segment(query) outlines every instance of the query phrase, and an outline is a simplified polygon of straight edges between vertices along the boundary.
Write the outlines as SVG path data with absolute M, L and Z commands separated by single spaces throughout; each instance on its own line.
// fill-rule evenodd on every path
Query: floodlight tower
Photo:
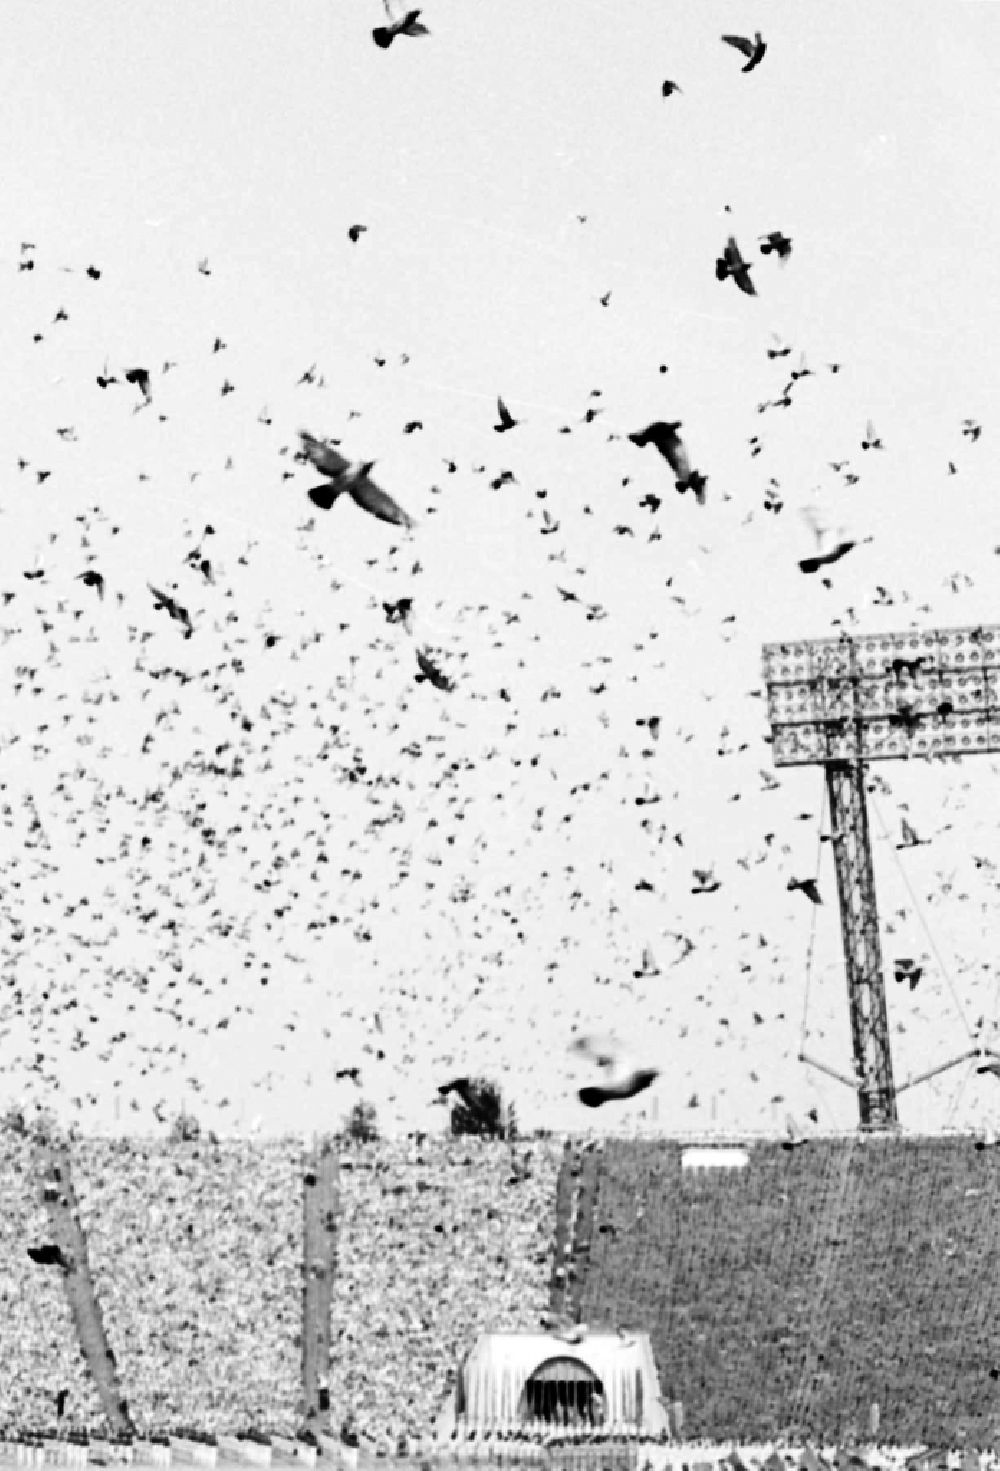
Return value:
M 824 1066 L 823 1070 L 857 1088 L 861 1128 L 880 1129 L 898 1127 L 896 1098 L 899 1091 L 978 1054 L 976 1047 L 897 1088 L 894 1082 L 865 791 L 865 768 L 869 761 L 970 755 L 1000 750 L 1000 626 L 812 640 L 764 645 L 763 660 L 774 766 L 821 764 L 826 768 L 856 1075 L 853 1081 Z

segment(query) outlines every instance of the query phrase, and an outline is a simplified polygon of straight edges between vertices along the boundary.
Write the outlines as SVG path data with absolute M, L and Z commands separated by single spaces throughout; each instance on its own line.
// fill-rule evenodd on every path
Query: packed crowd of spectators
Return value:
M 287 1434 L 294 1431 L 301 1390 L 302 1148 L 298 1140 L 173 1143 L 131 1139 L 80 1138 L 72 1147 L 73 1174 L 97 1298 L 132 1419 L 139 1433 L 188 1427 L 224 1434 L 252 1428 Z
M 59 1268 L 35 1264 L 25 1248 L 50 1241 L 49 1223 L 30 1139 L 15 1131 L 0 1127 L 0 1435 L 44 1427 L 55 1421 L 60 1406 L 66 1423 L 98 1424 L 103 1418 L 98 1394 L 82 1354 Z
M 583 1318 L 649 1324 L 664 1399 L 683 1402 L 686 1432 L 715 1440 L 824 1437 L 841 1444 L 874 1439 L 904 1444 L 996 1444 L 1000 1439 L 1000 1341 L 997 1337 L 994 1273 L 1000 1199 L 1000 1159 L 995 1148 L 967 1138 L 885 1139 L 857 1137 L 792 1145 L 776 1141 L 751 1147 L 747 1169 L 684 1170 L 681 1144 L 609 1141 L 604 1149 L 592 1245 L 583 1298 Z
M 356 1423 L 363 1440 L 395 1446 L 401 1437 L 425 1439 L 459 1363 L 484 1330 L 536 1329 L 547 1305 L 554 1236 L 555 1186 L 563 1150 L 559 1142 L 534 1140 L 510 1147 L 479 1139 L 429 1139 L 349 1146 L 341 1156 L 338 1255 L 331 1324 L 331 1402 Z
M 560 1253 L 568 1270 L 564 1306 L 588 1323 L 650 1328 L 664 1400 L 684 1417 L 673 1431 L 715 1442 L 825 1439 L 838 1443 L 986 1445 L 1000 1440 L 1000 1345 L 993 1345 L 993 1262 L 1000 1215 L 1000 1157 L 970 1140 L 818 1140 L 790 1148 L 778 1142 L 751 1146 L 746 1169 L 685 1170 L 680 1143 L 607 1140 L 582 1156 L 547 1138 L 513 1143 L 419 1136 L 339 1146 L 328 1394 L 336 1428 L 350 1430 L 369 1451 L 426 1442 L 459 1364 L 483 1330 L 537 1329 L 550 1310 L 557 1271 L 557 1177 L 581 1185 L 590 1165 L 597 1191 L 568 1190 Z M 303 1149 L 299 1141 L 152 1141 L 75 1138 L 71 1145 L 72 1173 L 97 1301 L 129 1411 L 138 1433 L 294 1433 L 302 1424 Z M 60 1391 L 64 1429 L 101 1426 L 101 1408 L 81 1351 L 58 1267 L 37 1265 L 24 1248 L 46 1241 L 50 1228 L 30 1140 L 0 1130 L 0 1294 L 5 1354 L 0 1433 L 51 1424 Z

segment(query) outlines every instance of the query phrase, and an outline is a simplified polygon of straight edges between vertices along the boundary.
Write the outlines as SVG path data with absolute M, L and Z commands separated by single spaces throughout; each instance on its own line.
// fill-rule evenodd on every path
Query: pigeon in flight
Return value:
M 455 1093 L 468 1110 L 479 1122 L 492 1127 L 496 1121 L 494 1116 L 483 1104 L 469 1078 L 460 1077 L 438 1086 L 438 1095 L 445 1100 L 450 1093 Z
M 185 629 L 185 638 L 189 638 L 193 632 L 193 625 L 188 611 L 173 598 L 154 587 L 151 583 L 146 583 L 154 597 L 156 610 L 165 609 L 173 620 L 178 621 Z
M 414 37 L 428 35 L 430 30 L 419 20 L 421 9 L 408 10 L 401 18 L 395 18 L 389 0 L 383 0 L 388 24 L 374 28 L 372 33 L 375 44 L 382 49 L 388 49 L 397 35 L 404 35 Z
M 873 422 L 869 419 L 866 426 L 865 436 L 862 442 L 862 448 L 865 452 L 870 449 L 877 450 L 881 450 L 884 448 L 882 440 L 877 434 Z
M 128 368 L 124 374 L 125 381 L 140 389 L 146 404 L 152 404 L 151 380 L 149 371 L 144 367 Z
M 103 601 L 104 595 L 105 579 L 101 573 L 94 569 L 89 569 L 78 575 L 77 580 L 81 580 L 86 587 L 96 587 L 99 597 Z
M 668 98 L 675 93 L 681 93 L 682 90 L 678 84 L 670 80 L 664 80 L 661 90 L 661 94 L 664 98 Z
M 897 983 L 909 982 L 909 986 L 911 993 L 915 990 L 922 976 L 922 967 L 918 967 L 912 959 L 900 958 L 895 961 L 894 970 L 894 978 Z
M 792 240 L 780 231 L 771 231 L 765 236 L 760 237 L 761 243 L 761 254 L 766 256 L 775 252 L 780 260 L 785 260 L 790 256 L 792 249 Z
M 831 564 L 841 559 L 855 546 L 855 540 L 848 535 L 846 528 L 842 528 L 831 538 L 828 526 L 814 507 L 804 507 L 802 513 L 812 528 L 817 542 L 817 551 L 813 556 L 801 559 L 799 563 L 800 570 L 807 575 L 815 573 L 820 567 Z
M 920 838 L 915 830 L 904 816 L 901 820 L 901 841 L 895 845 L 899 850 L 927 844 L 930 840 Z
M 811 878 L 801 880 L 793 877 L 788 880 L 787 887 L 788 892 L 801 891 L 814 905 L 821 905 L 822 901 L 816 880 Z
M 425 680 L 429 682 L 436 688 L 445 692 L 452 692 L 455 688 L 455 683 L 442 671 L 438 668 L 425 650 L 418 648 L 416 652 L 416 657 L 420 672 L 416 677 L 418 683 Z
M 366 232 L 368 227 L 363 224 L 354 224 L 349 228 L 348 235 L 352 243 L 356 243 L 359 241 L 361 234 Z
M 705 477 L 692 470 L 687 452 L 678 432 L 682 426 L 681 421 L 655 421 L 642 430 L 628 435 L 629 440 L 640 449 L 652 444 L 674 472 L 677 490 L 683 494 L 688 488 L 693 490 L 700 504 L 704 504 Z
M 312 488 L 307 493 L 313 504 L 324 510 L 331 509 L 338 497 L 345 492 L 364 510 L 377 519 L 408 528 L 416 524 L 413 518 L 395 502 L 392 497 L 371 481 L 369 477 L 375 462 L 366 461 L 352 467 L 351 462 L 330 446 L 316 439 L 305 431 L 300 431 L 302 451 L 308 460 L 328 478 L 328 482 Z
M 750 277 L 750 268 L 743 258 L 734 237 L 730 236 L 725 247 L 723 255 L 716 260 L 716 277 L 722 283 L 730 276 L 742 292 L 750 296 L 756 296 L 756 290 Z
M 499 422 L 494 427 L 495 432 L 500 433 L 506 432 L 514 428 L 520 421 L 514 419 L 501 398 L 497 398 Z
M 611 1038 L 584 1036 L 571 1043 L 571 1049 L 593 1060 L 606 1076 L 603 1083 L 582 1087 L 578 1092 L 579 1099 L 587 1108 L 598 1108 L 609 1102 L 630 1100 L 651 1086 L 659 1075 L 659 1069 L 635 1067 L 623 1056 L 616 1042 Z
M 748 58 L 747 62 L 742 68 L 743 73 L 747 73 L 754 69 L 761 61 L 766 51 L 766 44 L 763 40 L 761 32 L 757 30 L 754 40 L 738 35 L 724 34 L 721 38 L 723 42 L 735 48 Z
M 55 1244 L 47 1243 L 41 1246 L 27 1248 L 27 1253 L 30 1259 L 36 1264 L 46 1266 L 58 1266 L 68 1273 L 70 1269 L 70 1263 L 61 1248 Z

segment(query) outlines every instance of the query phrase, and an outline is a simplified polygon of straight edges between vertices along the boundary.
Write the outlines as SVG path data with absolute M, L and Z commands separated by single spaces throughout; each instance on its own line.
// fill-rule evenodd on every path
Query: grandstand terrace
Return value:
M 641 1139 L 493 1141 L 427 1137 L 337 1145 L 336 1224 L 331 1236 L 330 1428 L 352 1421 L 365 1451 L 427 1441 L 453 1372 L 482 1332 L 536 1328 L 546 1311 L 596 1327 L 625 1327 L 650 1333 L 664 1401 L 682 1403 L 684 1436 L 705 1441 L 867 1443 L 871 1405 L 878 1403 L 880 1443 L 994 1447 L 1000 1443 L 1000 1343 L 992 1327 L 1000 1162 L 994 1149 L 970 1138 L 859 1137 L 745 1141 L 746 1167 L 683 1169 L 688 1141 Z M 136 1434 L 293 1435 L 303 1427 L 303 1191 L 311 1155 L 301 1139 L 178 1142 L 76 1137 L 68 1143 L 71 1172 L 98 1307 Z M 1 1300 L 4 1304 L 5 1376 L 0 1422 L 6 1436 L 51 1428 L 57 1389 L 70 1389 L 59 1432 L 106 1429 L 58 1269 L 37 1267 L 25 1253 L 49 1232 L 36 1147 L 21 1135 L 3 1132 Z

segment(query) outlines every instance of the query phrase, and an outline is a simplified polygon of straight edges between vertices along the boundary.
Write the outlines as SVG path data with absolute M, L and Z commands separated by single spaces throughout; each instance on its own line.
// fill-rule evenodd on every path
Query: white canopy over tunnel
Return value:
M 640 1333 L 588 1332 L 572 1343 L 554 1334 L 530 1332 L 482 1333 L 462 1366 L 437 1424 L 437 1436 L 443 1438 L 488 1430 L 521 1430 L 537 1422 L 541 1412 L 574 1413 L 587 1423 L 614 1430 L 657 1435 L 668 1428 L 649 1337 Z

